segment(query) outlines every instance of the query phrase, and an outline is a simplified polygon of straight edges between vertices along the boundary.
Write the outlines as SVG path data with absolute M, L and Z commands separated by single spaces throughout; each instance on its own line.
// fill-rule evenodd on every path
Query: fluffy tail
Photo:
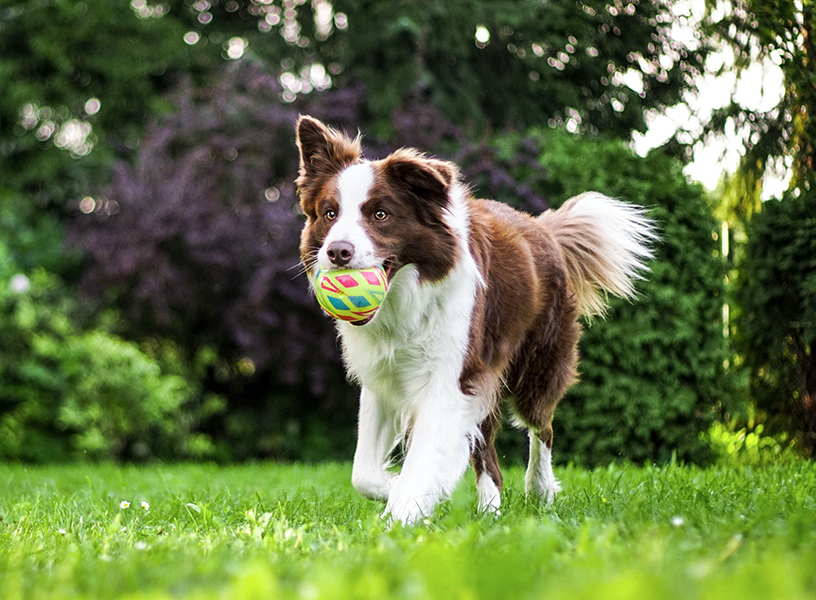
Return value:
M 557 210 L 544 212 L 539 218 L 554 235 L 561 248 L 566 264 L 571 286 L 576 296 L 579 313 L 585 315 L 603 315 L 606 309 L 606 294 L 609 293 L 630 299 L 635 294 L 634 281 L 643 278 L 641 271 L 648 270 L 644 262 L 653 256 L 651 245 L 657 238 L 654 221 L 647 216 L 643 208 L 612 199 L 595 192 L 588 192 L 572 198 Z

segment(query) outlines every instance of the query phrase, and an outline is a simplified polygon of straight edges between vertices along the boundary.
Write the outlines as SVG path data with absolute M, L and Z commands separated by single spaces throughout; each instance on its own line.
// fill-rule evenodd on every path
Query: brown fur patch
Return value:
M 344 168 L 362 160 L 360 138 L 352 140 L 347 136 L 311 117 L 301 115 L 296 126 L 296 139 L 300 154 L 300 163 L 299 176 L 296 181 L 301 207 L 308 220 L 307 226 L 302 230 L 300 247 L 301 259 L 306 267 L 310 268 L 333 222 L 317 218 L 330 209 L 339 211 L 339 204 L 334 179 Z
M 337 173 L 344 167 L 359 161 L 361 157 L 361 147 L 359 134 L 353 141 L 344 134 L 332 128 L 309 116 L 300 116 L 296 126 L 296 135 L 297 143 L 300 153 L 300 169 L 297 184 L 300 189 L 312 183 L 313 178 Z
M 481 426 L 485 440 L 473 450 L 472 459 L 477 475 L 487 472 L 500 489 L 502 480 L 493 443 L 502 395 L 513 395 L 517 416 L 547 440 L 548 448 L 552 443 L 552 417 L 556 404 L 576 378 L 577 344 L 580 334 L 575 298 L 568 285 L 566 267 L 556 240 L 536 219 L 502 204 L 490 201 L 471 200 L 471 251 L 488 285 L 478 293 L 472 321 L 469 350 L 459 384 L 465 393 L 486 395 L 494 404 L 491 413 Z M 503 382 L 500 389 L 484 389 L 491 382 Z
M 392 272 L 407 264 L 416 264 L 422 281 L 437 281 L 448 275 L 458 256 L 457 240 L 444 220 L 450 186 L 458 179 L 458 170 L 453 164 L 429 158 L 415 151 L 405 149 L 397 151 L 385 159 L 371 163 L 376 177 L 369 198 L 361 207 L 366 232 L 390 264 Z M 301 235 L 301 260 L 309 268 L 334 222 L 321 218 L 329 209 L 339 212 L 336 179 L 343 169 L 362 160 L 359 138 L 354 140 L 310 117 L 302 116 L 297 124 L 297 138 L 301 161 L 297 183 L 303 211 L 309 220 Z M 374 216 L 381 209 L 388 217 L 381 220 Z
M 437 281 L 447 275 L 455 263 L 458 252 L 456 238 L 444 220 L 444 211 L 447 206 L 449 189 L 456 176 L 456 170 L 453 165 L 425 158 L 418 153 L 407 150 L 399 150 L 384 160 L 373 163 L 375 179 L 370 198 L 362 207 L 367 231 L 378 247 L 383 249 L 393 262 L 395 270 L 407 264 L 416 264 L 422 281 Z M 383 210 L 389 215 L 383 222 L 368 218 L 378 210 Z

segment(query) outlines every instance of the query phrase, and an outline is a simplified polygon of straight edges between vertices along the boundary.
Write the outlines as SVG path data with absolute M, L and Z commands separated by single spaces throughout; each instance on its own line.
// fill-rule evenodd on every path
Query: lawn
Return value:
M 208 599 L 331 598 L 540 598 L 781 599 L 816 598 L 816 465 L 806 461 L 761 467 L 650 467 L 616 466 L 591 471 L 573 467 L 557 469 L 565 490 L 551 508 L 523 497 L 523 470 L 508 469 L 501 516 L 476 515 L 472 475 L 430 521 L 416 528 L 388 530 L 378 518 L 382 505 L 359 498 L 351 488 L 349 464 L 328 464 L 316 466 L 264 464 L 224 467 L 209 465 L 0 467 L 0 598 Z

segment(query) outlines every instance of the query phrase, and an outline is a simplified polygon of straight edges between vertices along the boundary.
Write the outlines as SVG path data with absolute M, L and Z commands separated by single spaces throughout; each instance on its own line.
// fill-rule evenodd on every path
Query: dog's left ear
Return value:
M 353 140 L 336 130 L 328 127 L 318 120 L 308 116 L 301 116 L 296 124 L 297 143 L 300 153 L 300 176 L 297 183 L 301 187 L 308 178 L 323 174 L 333 174 L 347 166 L 360 160 L 361 154 L 360 135 Z
M 395 152 L 383 161 L 383 170 L 385 174 L 400 184 L 401 189 L 405 189 L 414 197 L 417 208 L 432 209 L 434 214 L 439 215 L 438 210 L 447 206 L 449 189 L 458 178 L 458 170 L 456 166 L 447 162 L 429 158 L 411 149 L 402 149 Z M 426 215 L 428 211 L 420 211 Z

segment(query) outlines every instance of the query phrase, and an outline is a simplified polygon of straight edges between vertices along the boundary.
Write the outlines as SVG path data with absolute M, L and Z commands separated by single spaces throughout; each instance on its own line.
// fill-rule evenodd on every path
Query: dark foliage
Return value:
M 634 129 L 644 130 L 644 110 L 674 104 L 703 64 L 708 49 L 701 41 L 686 44 L 670 39 L 669 32 L 674 19 L 669 2 L 628 1 L 611 4 L 601 0 L 497 3 L 492 0 L 394 2 L 363 0 L 263 3 L 252 0 L 169 0 L 159 3 L 131 3 L 126 0 L 7 0 L 0 8 L 0 169 L 3 184 L 38 197 L 41 203 L 61 211 L 66 200 L 107 176 L 110 157 L 129 157 L 138 144 L 148 118 L 169 109 L 162 95 L 188 76 L 200 85 L 230 57 L 230 44 L 236 39 L 271 72 L 287 72 L 297 84 L 286 92 L 291 95 L 330 85 L 347 88 L 362 80 L 369 92 L 363 100 L 366 120 L 391 139 L 399 123 L 392 122 L 393 111 L 404 111 L 418 89 L 450 121 L 471 132 L 572 122 L 580 131 L 607 131 L 625 137 Z M 59 135 L 81 124 L 89 129 L 88 144 L 68 145 Z M 321 82 L 309 81 L 309 68 L 316 66 L 330 77 Z M 631 71 L 643 84 L 628 86 L 622 77 Z M 475 40 L 479 26 L 491 36 L 485 43 Z M 98 110 L 85 109 L 90 99 L 102 101 Z
M 688 45 L 670 37 L 671 26 L 680 18 L 672 12 L 672 2 L 657 2 L 588 0 L 559 2 L 472 0 L 461 2 L 440 2 L 433 0 L 394 3 L 368 0 L 340 0 L 333 3 L 335 10 L 347 15 L 349 26 L 344 35 L 332 38 L 327 50 L 339 58 L 345 68 L 378 92 L 367 97 L 367 106 L 385 130 L 391 125 L 383 118 L 401 105 L 405 96 L 419 87 L 427 92 L 449 121 L 478 128 L 523 128 L 549 123 L 562 125 L 570 121 L 580 130 L 591 132 L 601 131 L 627 137 L 632 130 L 645 130 L 644 110 L 674 104 L 703 65 L 709 48 L 699 39 Z M 643 82 L 630 88 L 620 78 L 630 70 Z
M 816 305 L 816 193 L 810 190 L 797 197 L 790 193 L 780 201 L 768 201 L 748 224 L 748 242 L 738 269 L 737 301 L 742 310 L 735 327 L 738 347 L 750 372 L 750 390 L 752 398 L 773 432 L 786 431 L 799 436 L 807 450 L 812 454 L 816 448 Z

